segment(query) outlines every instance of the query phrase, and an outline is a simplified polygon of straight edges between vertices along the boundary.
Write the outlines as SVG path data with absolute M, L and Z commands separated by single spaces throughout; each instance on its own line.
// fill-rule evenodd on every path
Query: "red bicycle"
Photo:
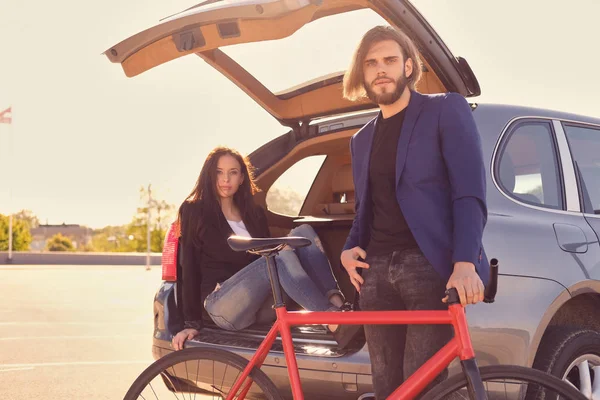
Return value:
M 534 369 L 511 365 L 495 365 L 478 368 L 472 345 L 465 313 L 455 289 L 447 291 L 449 298 L 447 311 L 358 311 L 342 313 L 328 312 L 288 312 L 284 303 L 274 256 L 285 247 L 298 248 L 311 244 L 309 240 L 301 237 L 261 238 L 252 239 L 234 236 L 228 239 L 230 247 L 237 251 L 246 251 L 266 257 L 267 265 L 272 288 L 277 319 L 253 357 L 249 360 L 231 352 L 215 348 L 189 347 L 162 357 L 147 368 L 134 382 L 125 396 L 124 400 L 170 398 L 179 394 L 183 395 L 202 394 L 221 399 L 270 399 L 277 400 L 291 397 L 295 400 L 304 399 L 290 327 L 298 325 L 323 324 L 452 324 L 456 336 L 441 349 L 393 392 L 388 399 L 393 400 L 413 399 L 420 395 L 422 400 L 443 399 L 564 399 L 573 400 L 586 399 L 581 393 L 568 383 L 546 373 Z M 279 333 L 281 337 L 292 391 L 285 397 L 278 391 L 277 387 L 260 369 Z M 423 389 L 458 356 L 463 372 L 450 377 L 422 395 Z M 498 261 L 492 258 L 490 283 L 486 289 L 485 302 L 494 302 L 497 285 Z M 322 398 L 329 398 L 325 393 Z

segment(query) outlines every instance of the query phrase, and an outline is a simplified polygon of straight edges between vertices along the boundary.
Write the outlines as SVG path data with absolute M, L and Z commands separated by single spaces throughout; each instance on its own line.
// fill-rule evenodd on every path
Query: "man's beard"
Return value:
M 364 87 L 368 98 L 374 103 L 380 105 L 390 105 L 396 102 L 400 98 L 404 91 L 408 83 L 408 79 L 403 75 L 401 75 L 398 80 L 394 80 L 388 77 L 385 78 L 393 81 L 396 85 L 395 90 L 391 92 L 378 94 L 374 92 L 372 88 L 373 84 L 378 78 L 370 84 L 364 83 Z

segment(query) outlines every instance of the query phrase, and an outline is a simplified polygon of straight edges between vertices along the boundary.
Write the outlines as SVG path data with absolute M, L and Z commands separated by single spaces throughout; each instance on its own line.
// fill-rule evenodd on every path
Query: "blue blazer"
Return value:
M 445 280 L 449 278 L 455 262 L 462 261 L 474 263 L 484 285 L 489 281 L 489 264 L 482 243 L 483 230 L 487 220 L 486 191 L 486 177 L 480 138 L 469 104 L 461 95 L 454 93 L 434 95 L 423 95 L 411 90 L 411 97 L 406 112 L 397 148 L 396 173 L 396 198 L 419 247 L 431 264 Z M 377 117 L 368 123 L 351 138 L 350 145 L 356 204 L 356 216 L 343 250 L 359 246 L 365 250 L 369 242 L 372 220 L 369 178 L 370 155 Z

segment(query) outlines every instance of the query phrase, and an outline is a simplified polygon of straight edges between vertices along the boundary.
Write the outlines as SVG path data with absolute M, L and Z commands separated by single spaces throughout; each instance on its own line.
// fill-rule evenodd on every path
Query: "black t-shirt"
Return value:
M 378 118 L 371 152 L 369 178 L 373 215 L 373 222 L 371 228 L 371 238 L 366 252 L 370 255 L 381 255 L 411 247 L 417 247 L 416 242 L 409 228 L 398 203 L 396 195 L 396 166 L 397 148 L 406 109 L 386 119 L 381 114 Z

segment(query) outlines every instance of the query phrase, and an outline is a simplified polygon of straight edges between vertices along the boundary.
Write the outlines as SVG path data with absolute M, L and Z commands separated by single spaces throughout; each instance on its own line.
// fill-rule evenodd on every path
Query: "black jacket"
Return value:
M 204 216 L 204 229 L 197 241 L 193 241 L 188 232 L 189 220 L 201 216 L 201 202 L 195 203 L 185 203 L 181 210 L 181 224 L 180 253 L 181 273 L 182 301 L 185 327 L 200 329 L 203 319 L 210 320 L 203 307 L 204 300 L 214 289 L 217 284 L 225 281 L 258 257 L 244 252 L 235 252 L 228 245 L 227 238 L 234 234 L 222 212 L 217 215 Z M 270 237 L 265 211 L 260 207 L 256 206 L 257 219 L 253 220 L 243 221 L 252 237 Z

